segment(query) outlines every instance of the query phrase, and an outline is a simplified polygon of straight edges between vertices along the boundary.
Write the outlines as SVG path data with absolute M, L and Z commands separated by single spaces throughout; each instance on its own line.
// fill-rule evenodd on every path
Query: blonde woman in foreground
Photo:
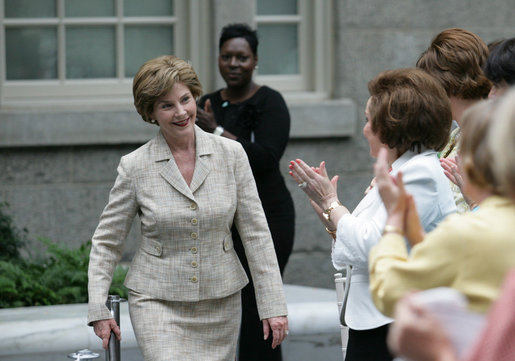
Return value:
M 443 327 L 432 313 L 415 302 L 413 295 L 405 296 L 396 306 L 396 319 L 389 338 L 389 346 L 394 353 L 416 361 L 506 361 L 515 359 L 515 347 L 510 339 L 515 331 L 515 313 L 512 306 L 515 296 L 515 275 L 514 268 L 515 246 L 513 240 L 515 213 L 515 142 L 515 89 L 496 102 L 491 101 L 480 104 L 467 114 L 470 118 L 464 130 L 461 151 L 464 157 L 472 155 L 474 162 L 487 162 L 498 191 L 502 196 L 494 197 L 501 201 L 497 207 L 492 207 L 491 201 L 492 197 L 488 197 L 477 212 L 462 216 L 452 221 L 464 231 L 468 228 L 473 232 L 481 232 L 475 239 L 455 240 L 448 245 L 441 244 L 441 248 L 454 255 L 459 260 L 474 257 L 474 265 L 470 264 L 453 277 L 454 281 L 451 287 L 461 285 L 458 289 L 468 297 L 473 309 L 486 312 L 493 301 L 497 300 L 489 313 L 486 325 L 463 357 L 459 358 Z M 429 242 L 433 242 L 432 235 L 428 234 L 425 240 L 412 250 L 421 254 L 432 255 Z M 473 144 L 470 134 L 480 140 L 477 151 L 473 152 Z M 444 274 L 450 273 L 442 263 L 437 273 Z M 394 188 L 388 181 L 381 184 L 381 188 Z M 462 243 L 468 248 L 462 251 L 454 245 Z M 465 178 L 469 176 L 471 171 L 464 169 Z M 498 299 L 503 278 L 502 296 Z M 485 163 L 475 166 L 484 170 Z M 409 227 L 405 227 L 406 235 L 410 234 Z M 402 192 L 402 184 L 397 191 Z M 479 277 L 476 273 L 482 273 L 483 277 Z M 421 248 L 427 242 L 425 250 Z M 467 282 L 469 287 L 463 287 Z

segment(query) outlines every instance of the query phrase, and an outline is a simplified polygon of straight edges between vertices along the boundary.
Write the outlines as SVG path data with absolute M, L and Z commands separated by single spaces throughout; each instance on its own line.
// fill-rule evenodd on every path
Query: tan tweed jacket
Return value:
M 133 259 L 125 284 L 130 289 L 159 299 L 175 301 L 195 301 L 225 297 L 241 289 L 249 282 L 233 248 L 231 226 L 235 223 L 242 238 L 255 286 L 258 309 L 262 319 L 287 314 L 284 292 L 273 245 L 246 153 L 238 142 L 206 133 L 196 126 L 196 161 L 194 174 L 190 186 L 186 184 L 174 160 L 171 152 L 161 132 L 154 139 L 122 158 L 118 167 L 118 175 L 93 237 L 88 274 L 89 309 L 88 322 L 112 317 L 105 304 L 115 267 L 122 254 L 124 241 L 130 229 L 134 217 L 138 214 L 141 224 L 141 244 Z

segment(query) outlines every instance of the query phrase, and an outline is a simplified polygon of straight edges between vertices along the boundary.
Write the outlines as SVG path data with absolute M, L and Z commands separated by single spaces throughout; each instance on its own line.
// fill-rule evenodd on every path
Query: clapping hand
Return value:
M 324 217 L 323 211 L 329 207 L 331 203 L 338 201 L 337 190 L 337 183 L 340 176 L 333 176 L 330 180 L 323 160 L 318 167 L 310 167 L 305 162 L 299 159 L 290 162 L 290 171 L 289 173 L 308 197 L 312 206 L 322 222 L 328 230 L 335 230 L 338 222 L 339 216 L 331 217 L 331 221 Z M 349 213 L 345 207 L 340 207 L 340 217 L 342 213 Z
M 444 173 L 450 181 L 457 185 L 460 189 L 461 191 L 463 188 L 463 180 L 461 174 L 459 173 L 458 166 L 458 159 L 456 158 L 441 158 L 440 163 L 444 171 Z
M 403 183 L 402 172 L 399 171 L 395 177 L 390 175 L 388 170 L 389 166 L 387 160 L 387 150 L 383 147 L 379 152 L 374 168 L 376 183 L 380 195 L 387 211 L 388 215 L 386 224 L 394 226 L 401 230 L 412 246 L 422 241 L 425 235 L 419 219 L 414 200 L 412 195 L 407 193 Z
M 204 105 L 204 109 L 197 107 L 197 115 L 196 124 L 205 131 L 212 133 L 218 125 L 215 118 L 214 113 L 212 109 L 210 100 L 208 98 Z
M 329 179 L 325 166 L 325 162 L 321 162 L 318 168 L 308 166 L 305 162 L 300 159 L 296 159 L 296 161 L 290 161 L 290 170 L 289 174 L 294 178 L 298 185 L 319 208 L 325 209 L 327 205 L 338 198 L 336 187 L 339 176 L 335 176 L 331 179 Z

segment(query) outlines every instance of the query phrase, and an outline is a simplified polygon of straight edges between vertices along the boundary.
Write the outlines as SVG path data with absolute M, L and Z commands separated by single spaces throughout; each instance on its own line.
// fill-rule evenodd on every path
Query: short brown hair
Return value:
M 432 41 L 426 51 L 422 54 L 417 62 L 417 67 L 425 70 L 438 79 L 444 87 L 448 95 L 457 97 L 463 99 L 481 99 L 487 97 L 491 87 L 491 83 L 483 72 L 482 68 L 487 58 L 489 52 L 487 46 L 481 38 L 475 34 L 466 30 L 459 28 L 451 28 L 440 32 Z
M 187 86 L 192 93 L 193 97 L 198 98 L 202 93 L 202 86 L 191 64 L 175 56 L 169 55 L 164 55 L 145 62 L 140 68 L 134 78 L 133 83 L 133 88 L 134 106 L 145 122 L 151 122 L 151 115 L 155 103 L 158 98 L 169 92 L 176 83 L 181 83 Z
M 490 99 L 475 104 L 465 111 L 460 132 L 460 146 L 459 151 L 461 167 L 470 182 L 483 189 L 490 191 L 495 194 L 499 193 L 498 181 L 494 175 L 492 154 L 489 148 L 488 137 L 489 130 L 495 110 L 498 105 L 498 99 Z
M 390 70 L 381 73 L 369 82 L 368 86 L 371 97 L 369 105 L 370 118 L 372 131 L 377 135 L 382 143 L 393 149 L 397 149 L 399 156 L 409 149 L 420 152 L 423 146 L 438 151 L 444 148 L 449 138 L 452 116 L 449 100 L 443 88 L 436 79 L 421 69 L 413 68 Z

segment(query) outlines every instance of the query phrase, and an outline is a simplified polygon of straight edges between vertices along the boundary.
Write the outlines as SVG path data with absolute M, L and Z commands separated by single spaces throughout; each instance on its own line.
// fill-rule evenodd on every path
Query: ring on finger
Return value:
M 307 182 L 303 181 L 305 182 L 303 182 L 299 184 L 298 185 L 299 188 L 303 189 L 307 187 Z

